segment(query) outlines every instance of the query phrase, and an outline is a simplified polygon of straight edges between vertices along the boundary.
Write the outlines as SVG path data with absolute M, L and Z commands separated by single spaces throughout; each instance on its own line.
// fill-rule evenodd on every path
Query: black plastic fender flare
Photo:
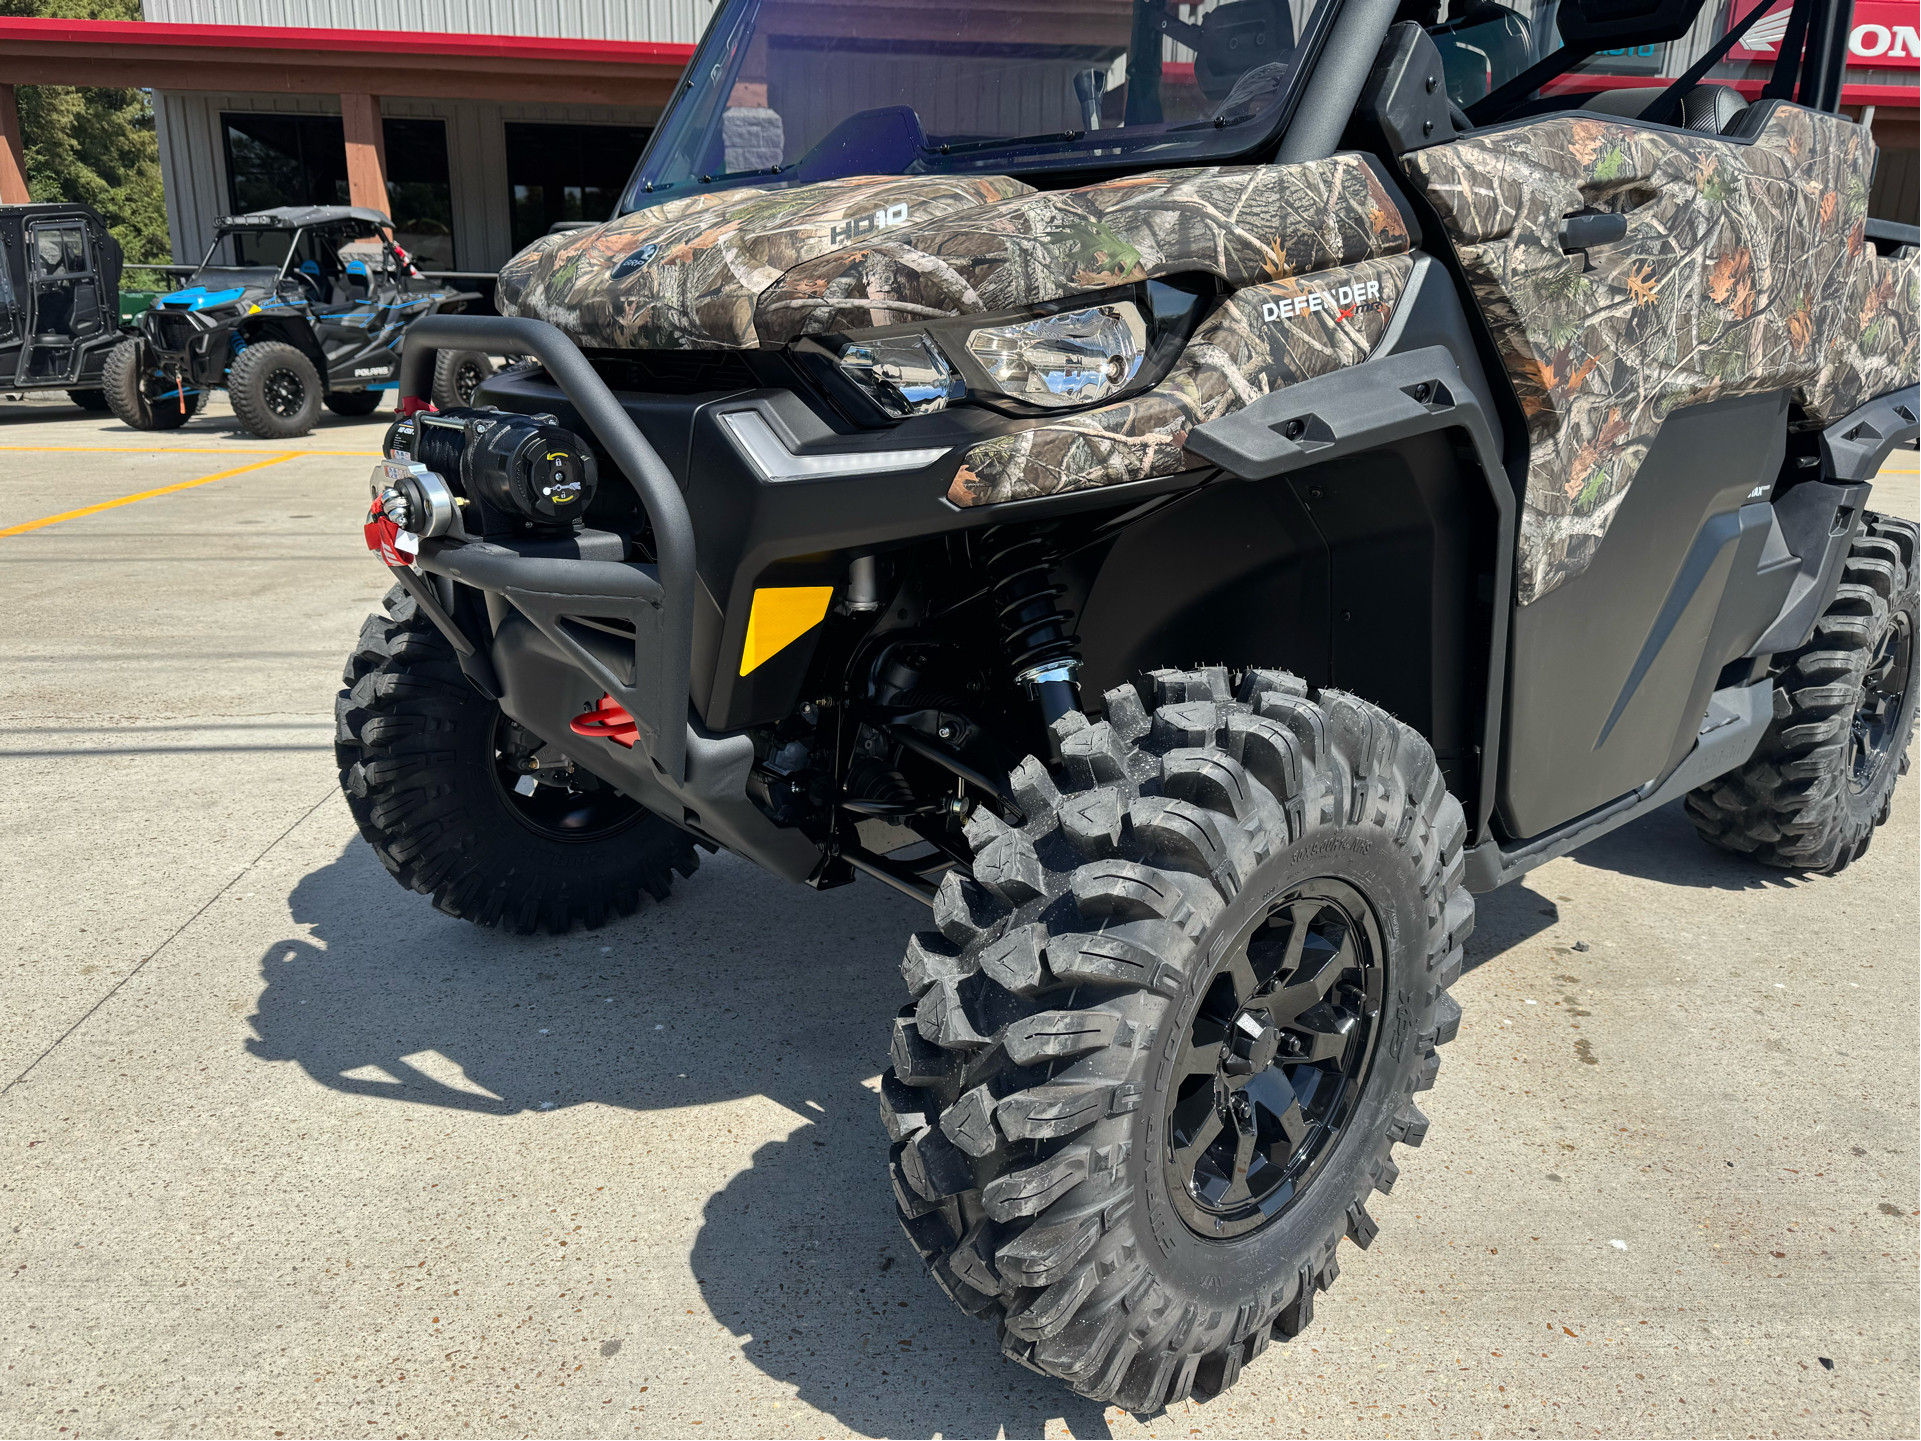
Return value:
M 1498 518 L 1497 557 L 1478 798 L 1468 815 L 1477 837 L 1484 837 L 1493 811 L 1506 687 L 1506 650 L 1516 538 L 1517 503 L 1501 460 L 1501 445 L 1487 411 L 1448 345 L 1434 345 L 1386 355 L 1284 388 L 1189 432 L 1184 448 L 1241 480 L 1262 480 L 1378 448 L 1418 434 L 1453 429 L 1467 434 Z

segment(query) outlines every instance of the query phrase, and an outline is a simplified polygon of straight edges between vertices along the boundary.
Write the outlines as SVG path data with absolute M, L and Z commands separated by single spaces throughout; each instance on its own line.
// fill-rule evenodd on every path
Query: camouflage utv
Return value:
M 1866 850 L 1904 767 L 1915 707 L 1916 527 L 1869 510 L 1869 479 L 1917 431 L 1917 236 L 1866 215 L 1876 147 L 1837 107 L 1848 4 L 1796 0 L 1770 77 L 1705 83 L 1762 7 L 1671 82 L 1597 92 L 1575 72 L 1600 52 L 1658 53 L 1691 32 L 1702 0 L 1560 0 L 1552 28 L 1529 8 L 1358 0 L 910 4 L 901 0 L 724 0 L 613 221 L 540 239 L 501 272 L 498 317 L 417 321 L 366 533 L 400 583 L 360 636 L 339 702 L 340 775 L 361 830 L 394 876 L 451 915 L 530 934 L 625 917 L 718 847 L 817 889 L 868 878 L 926 902 L 880 1084 L 894 1205 L 937 1284 L 1018 1362 L 1136 1412 L 1223 1390 L 1275 1338 L 1297 1335 L 1337 1274 L 1339 1241 L 1371 1242 L 1369 1203 L 1428 1129 L 1418 1103 L 1462 1017 L 1449 995 L 1482 892 L 1679 797 L 1707 841 L 1791 871 L 1835 872 Z M 537 356 L 457 410 L 426 406 L 434 346 Z

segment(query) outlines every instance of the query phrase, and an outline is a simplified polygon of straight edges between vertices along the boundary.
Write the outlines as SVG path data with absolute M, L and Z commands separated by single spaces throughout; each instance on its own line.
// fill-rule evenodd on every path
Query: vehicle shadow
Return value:
M 1683 801 L 1678 799 L 1574 851 L 1572 859 L 1582 866 L 1672 885 L 1735 892 L 1792 888 L 1806 879 L 1794 873 L 1772 869 L 1744 857 L 1707 844 L 1697 835 L 1686 815 Z
M 1062 1417 L 1076 1435 L 1102 1434 L 1102 1409 L 1000 1357 L 992 1328 L 963 1316 L 938 1292 L 896 1224 L 871 1080 L 881 1070 L 890 1020 L 906 996 L 896 969 L 906 933 L 928 923 L 926 909 L 875 884 L 807 894 L 729 856 L 713 857 L 667 901 L 599 931 L 520 939 L 451 920 L 396 886 L 359 841 L 300 880 L 289 899 L 293 918 L 310 932 L 267 947 L 249 1051 L 258 1059 L 296 1064 L 318 1084 L 359 1097 L 500 1116 L 597 1103 L 641 1110 L 675 1110 L 759 1095 L 786 1107 L 797 1123 L 789 1139 L 762 1144 L 746 1171 L 719 1160 L 693 1256 L 694 1276 L 712 1313 L 741 1338 L 746 1359 L 855 1431 L 888 1434 L 1040 1435 L 1047 1419 Z

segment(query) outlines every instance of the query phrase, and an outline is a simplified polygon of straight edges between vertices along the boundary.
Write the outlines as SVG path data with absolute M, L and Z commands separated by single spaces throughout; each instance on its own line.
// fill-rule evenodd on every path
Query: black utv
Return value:
M 1461 1011 L 1449 997 L 1482 892 L 1679 797 L 1708 842 L 1796 872 L 1839 871 L 1868 848 L 1904 768 L 1916 702 L 1916 526 L 1872 510 L 1870 480 L 1918 427 L 1915 233 L 1866 219 L 1873 140 L 1836 110 L 1849 7 L 1798 0 L 1758 99 L 1703 80 L 1731 38 L 1673 80 L 1587 99 L 1554 83 L 1591 56 L 1679 42 L 1702 0 L 1560 0 L 1550 29 L 1526 6 L 1230 0 L 1191 22 L 1162 0 L 1096 0 L 1074 7 L 724 0 L 613 221 L 539 240 L 500 273 L 501 318 L 431 317 L 412 328 L 366 536 L 399 583 L 352 650 L 337 711 L 339 773 L 358 826 L 393 875 L 450 915 L 531 934 L 624 917 L 719 847 L 817 889 L 866 878 L 925 901 L 880 1082 L 893 1205 L 937 1284 L 1018 1362 L 1136 1412 L 1227 1388 L 1273 1339 L 1298 1334 L 1395 1178 Z M 434 346 L 536 356 L 453 410 L 427 406 Z
M 120 339 L 119 290 L 123 261 L 123 250 L 98 213 L 82 204 L 38 203 L 0 206 L 0 391 L 64 390 L 84 410 L 106 410 L 101 378 L 108 356 Z
M 137 429 L 176 429 L 201 408 L 207 391 L 225 387 L 240 425 L 262 439 L 286 439 L 310 433 L 323 405 L 343 417 L 371 415 L 393 384 L 407 327 L 429 314 L 457 312 L 477 295 L 448 288 L 422 276 L 390 239 L 391 223 L 383 213 L 362 207 L 279 207 L 220 219 L 212 246 L 186 286 L 157 298 L 141 319 L 140 332 L 112 351 L 104 375 L 105 400 L 119 420 Z M 446 404 L 460 404 L 493 368 L 484 354 L 448 354 L 436 377 L 435 397 Z

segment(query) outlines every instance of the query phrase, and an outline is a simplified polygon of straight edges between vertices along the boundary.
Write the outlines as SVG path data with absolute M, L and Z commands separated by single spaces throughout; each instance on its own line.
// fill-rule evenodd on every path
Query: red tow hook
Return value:
M 398 406 L 398 413 L 401 418 L 406 418 L 420 412 L 435 412 L 436 408 L 429 399 L 411 396 L 401 397 Z
M 603 738 L 630 749 L 635 745 L 638 731 L 635 719 L 608 694 L 603 694 L 593 710 L 576 717 L 569 723 L 572 733 L 589 738 Z

